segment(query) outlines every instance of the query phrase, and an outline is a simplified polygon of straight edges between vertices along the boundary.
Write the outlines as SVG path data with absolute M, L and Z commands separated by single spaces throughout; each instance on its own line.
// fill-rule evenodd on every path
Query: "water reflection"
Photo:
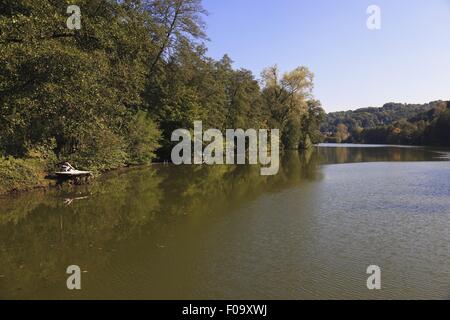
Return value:
M 322 164 L 352 163 L 367 162 L 406 162 L 429 161 L 438 161 L 449 160 L 442 157 L 442 152 L 431 148 L 421 147 L 395 146 L 372 146 L 335 144 L 324 144 L 317 148 L 318 156 Z
M 262 177 L 257 166 L 183 166 L 179 167 L 158 165 L 152 167 L 119 171 L 107 175 L 87 185 L 26 194 L 14 197 L 0 198 L 0 298 L 72 298 L 65 288 L 66 267 L 73 264 L 82 265 L 88 276 L 121 269 L 116 264 L 125 264 L 137 259 L 129 249 L 138 251 L 140 240 L 154 249 L 141 249 L 147 253 L 152 252 L 151 257 L 159 257 L 161 250 L 167 250 L 167 243 L 162 242 L 176 224 L 183 223 L 183 217 L 197 217 L 196 223 L 203 225 L 207 220 L 201 217 L 224 214 L 239 210 L 265 194 L 274 194 L 323 179 L 322 164 L 377 161 L 412 161 L 435 160 L 432 152 L 419 149 L 381 148 L 320 148 L 306 152 L 288 152 L 283 155 L 279 175 Z M 167 280 L 162 273 L 170 267 L 165 264 L 159 266 L 157 261 L 167 261 L 162 258 L 151 262 L 157 277 Z M 96 293 L 89 292 L 88 297 L 105 297 L 105 292 L 100 290 Z M 304 206 L 315 206 L 313 193 L 308 199 Z M 174 236 L 178 240 L 184 228 L 178 228 Z M 129 281 L 140 281 L 129 274 L 122 274 L 121 277 L 130 277 Z M 186 253 L 180 252 L 172 253 L 180 259 Z M 153 292 L 153 298 L 158 298 L 158 292 Z M 167 283 L 161 283 L 161 287 L 167 287 Z M 202 230 L 208 229 L 208 225 L 204 225 Z M 245 247 L 251 244 L 241 243 Z M 204 272 L 208 272 L 206 265 Z
M 108 262 L 113 249 L 126 239 L 135 238 L 144 233 L 151 233 L 159 224 L 172 221 L 179 216 L 207 214 L 218 210 L 225 211 L 257 197 L 264 192 L 275 192 L 296 184 L 303 179 L 316 179 L 320 174 L 316 171 L 317 159 L 309 152 L 305 154 L 289 153 L 283 159 L 283 165 L 279 175 L 272 177 L 261 177 L 259 168 L 246 166 L 204 166 L 200 167 L 188 166 L 177 167 L 171 166 L 155 166 L 143 169 L 134 169 L 110 174 L 88 185 L 44 192 L 36 192 L 14 197 L 0 198 L 0 274 L 4 276 L 1 282 L 0 297 L 31 296 L 42 287 L 64 282 L 65 276 L 64 271 L 67 266 L 74 263 L 90 266 L 90 272 L 95 270 L 100 271 Z

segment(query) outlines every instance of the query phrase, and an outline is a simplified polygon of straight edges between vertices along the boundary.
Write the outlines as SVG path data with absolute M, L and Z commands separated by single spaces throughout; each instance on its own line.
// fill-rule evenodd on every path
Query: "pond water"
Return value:
M 282 157 L 279 175 L 264 178 L 256 166 L 180 166 L 162 165 L 118 171 L 105 175 L 86 186 L 32 192 L 18 196 L 0 198 L 0 299 L 427 299 L 450 299 L 450 168 L 449 153 L 444 150 L 387 146 L 322 145 L 310 151 L 286 152 Z M 66 286 L 68 265 L 79 265 L 82 270 L 82 291 L 69 291 Z M 382 290 L 368 291 L 366 268 L 377 264 L 382 269 Z

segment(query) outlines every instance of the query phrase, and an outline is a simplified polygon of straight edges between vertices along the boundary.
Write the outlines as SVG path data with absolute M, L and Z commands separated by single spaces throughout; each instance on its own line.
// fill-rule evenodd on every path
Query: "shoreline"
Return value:
M 37 183 L 32 185 L 26 186 L 22 188 L 13 188 L 5 191 L 0 188 L 0 197 L 19 196 L 30 192 L 37 191 L 41 191 L 45 192 L 51 189 L 66 186 L 77 186 L 88 185 L 90 181 L 95 180 L 108 174 L 113 172 L 117 172 L 139 168 L 144 168 L 148 166 L 162 165 L 166 164 L 163 162 L 154 162 L 154 163 L 142 165 L 132 165 L 120 167 L 113 169 L 97 173 L 92 176 L 92 178 L 83 183 L 73 183 L 74 180 L 70 180 L 59 179 L 52 176 L 52 174 L 44 171 L 38 172 L 39 178 Z M 0 180 L 0 187 L 2 186 L 2 182 Z
M 50 178 L 53 175 L 47 171 L 42 170 L 33 172 L 38 180 L 34 183 L 22 183 L 24 187 L 5 188 L 6 183 L 0 182 L 0 197 L 17 196 L 35 191 L 42 191 L 44 192 L 51 189 L 66 186 L 76 186 L 87 185 L 92 181 L 108 175 L 109 173 L 118 172 L 147 167 L 170 165 L 171 161 L 163 161 L 159 160 L 150 164 L 136 165 L 127 165 L 104 171 L 95 173 L 92 177 L 85 182 L 79 183 L 73 183 L 73 181 L 61 181 L 54 177 Z M 376 147 L 412 148 L 423 148 L 441 154 L 443 159 L 450 160 L 450 148 L 446 147 L 428 146 L 395 145 L 383 145 L 363 144 L 347 143 L 343 144 L 331 143 L 321 143 L 313 146 L 316 148 L 319 147 L 346 147 L 350 148 L 357 147 L 365 148 Z M 43 164 L 41 164 L 43 169 Z

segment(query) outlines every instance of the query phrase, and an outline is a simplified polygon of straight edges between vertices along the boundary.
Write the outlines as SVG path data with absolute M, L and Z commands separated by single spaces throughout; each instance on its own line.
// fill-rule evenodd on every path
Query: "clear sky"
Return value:
M 288 71 L 300 65 L 308 66 L 315 75 L 315 86 L 314 93 L 328 112 L 371 106 L 381 106 L 387 102 L 425 103 L 434 100 L 450 100 L 450 0 L 239 0 L 204 0 L 203 4 L 210 14 L 206 19 L 210 41 L 208 45 L 210 57 L 219 58 L 226 53 L 235 61 L 234 67 L 251 69 L 258 78 L 263 68 L 277 63 L 282 71 Z M 368 5 L 377 4 L 381 9 L 381 30 L 369 30 L 365 24 L 369 16 L 366 12 Z

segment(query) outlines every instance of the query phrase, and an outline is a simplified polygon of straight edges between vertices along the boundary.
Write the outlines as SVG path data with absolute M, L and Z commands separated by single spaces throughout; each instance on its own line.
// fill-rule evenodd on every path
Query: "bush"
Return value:
M 155 150 L 160 146 L 159 141 L 161 138 L 161 134 L 155 123 L 150 118 L 146 112 L 139 111 L 131 122 L 129 126 L 127 138 L 128 148 L 129 164 L 149 164 L 155 156 Z
M 124 166 L 127 161 L 126 145 L 123 138 L 114 133 L 110 130 L 106 128 L 98 128 L 95 130 L 87 130 L 82 132 L 77 138 L 72 150 L 68 153 L 63 153 L 59 156 L 61 161 L 69 161 L 76 167 L 80 169 L 85 169 L 95 171 L 106 171 Z
M 18 159 L 11 157 L 0 157 L 0 194 L 16 190 L 22 190 L 34 188 L 40 185 L 40 172 L 42 172 L 44 162 L 34 159 Z
M 59 155 L 60 161 L 69 161 L 77 168 L 101 172 L 118 168 L 131 164 L 135 165 L 152 163 L 151 162 L 154 157 L 154 150 L 159 147 L 158 141 L 160 138 L 160 133 L 156 125 L 148 116 L 147 112 L 139 111 L 135 115 L 131 115 L 125 119 L 123 129 L 119 132 L 115 132 L 107 127 L 92 124 L 84 127 L 71 139 L 67 140 L 72 142 L 64 147 L 62 152 Z
M 307 134 L 306 133 L 306 137 L 300 141 L 300 146 L 299 144 L 300 149 L 309 149 L 313 147 L 314 145 L 311 140 L 310 136 Z

